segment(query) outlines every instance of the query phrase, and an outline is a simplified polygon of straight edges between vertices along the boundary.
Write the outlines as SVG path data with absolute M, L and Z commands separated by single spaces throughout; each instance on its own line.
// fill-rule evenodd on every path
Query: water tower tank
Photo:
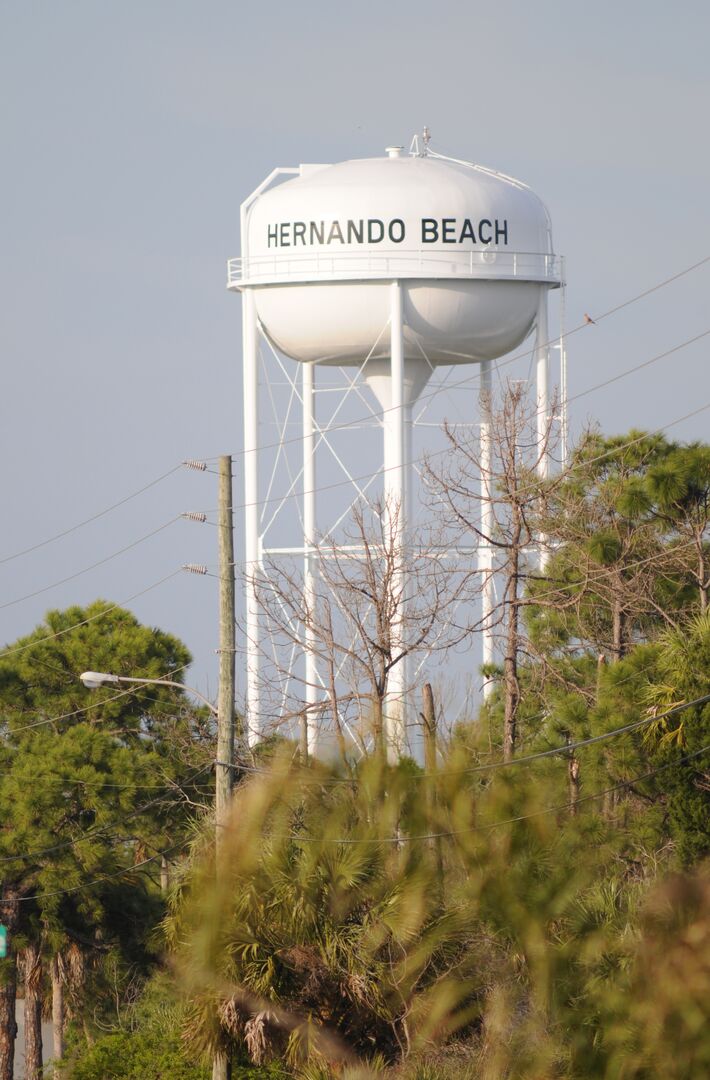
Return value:
M 395 277 L 403 282 L 404 359 L 427 358 L 431 364 L 455 364 L 494 359 L 517 347 L 531 332 L 537 313 L 541 289 L 559 284 L 559 264 L 553 255 L 549 217 L 543 204 L 527 186 L 498 173 L 430 155 L 404 155 L 394 147 L 383 157 L 348 161 L 328 166 L 301 166 L 300 175 L 261 194 L 251 206 L 246 223 L 245 258 L 232 264 L 235 285 L 253 285 L 257 313 L 264 331 L 278 349 L 296 360 L 330 364 L 361 364 L 365 355 L 389 356 L 389 342 L 382 340 L 373 348 L 389 316 L 388 284 Z
M 241 206 L 241 257 L 229 262 L 228 288 L 242 293 L 243 318 L 245 566 L 263 568 L 264 558 L 285 555 L 304 558 L 304 597 L 313 607 L 320 552 L 316 508 L 316 451 L 329 429 L 317 423 L 315 404 L 316 370 L 322 365 L 354 365 L 360 369 L 342 390 L 345 398 L 361 376 L 381 405 L 376 417 L 383 433 L 384 535 L 390 536 L 402 568 L 411 499 L 413 404 L 437 365 L 479 364 L 481 402 L 490 401 L 492 361 L 517 348 L 534 329 L 537 379 L 537 415 L 541 471 L 547 468 L 548 291 L 561 285 L 560 261 L 553 253 L 550 220 L 544 205 L 525 184 L 492 170 L 431 152 L 425 137 L 423 152 L 389 148 L 382 157 L 275 169 Z M 288 399 L 302 404 L 302 468 L 298 477 L 287 476 L 285 501 L 300 485 L 302 544 L 270 547 L 268 534 L 277 513 L 260 517 L 259 422 L 260 339 L 264 336 L 278 352 L 300 363 L 300 390 Z M 259 671 L 264 620 L 254 579 L 246 581 L 247 725 L 251 742 L 262 732 Z M 390 671 L 386 720 L 400 746 L 406 727 L 407 665 L 402 661 Z M 310 746 L 321 710 L 316 648 L 304 630 L 305 704 Z M 481 542 L 478 546 L 478 567 L 483 575 L 483 661 L 492 662 L 492 632 L 486 621 L 493 585 L 491 547 Z M 391 626 L 392 641 L 401 645 L 407 635 L 403 607 Z M 337 459 L 361 499 L 357 464 L 352 474 Z M 487 445 L 485 409 L 481 421 L 481 455 Z M 270 478 L 283 457 L 280 445 Z M 484 521 L 489 503 L 487 494 L 482 502 Z M 271 483 L 264 505 L 273 501 Z

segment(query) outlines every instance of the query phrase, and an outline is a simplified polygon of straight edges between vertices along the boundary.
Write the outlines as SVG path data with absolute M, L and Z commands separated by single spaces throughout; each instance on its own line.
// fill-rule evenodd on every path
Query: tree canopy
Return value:
M 77 676 L 86 669 L 104 669 L 112 673 L 179 681 L 192 660 L 187 648 L 173 635 L 141 625 L 133 614 L 103 600 L 86 607 L 49 612 L 43 624 L 5 649 L 0 661 L 0 918 L 11 927 L 12 952 L 37 949 L 49 959 L 82 955 L 82 971 L 98 970 L 112 949 L 128 963 L 145 967 L 151 948 L 149 939 L 162 911 L 159 886 L 162 864 L 177 857 L 196 807 L 211 798 L 211 720 L 178 688 L 156 686 L 87 690 Z

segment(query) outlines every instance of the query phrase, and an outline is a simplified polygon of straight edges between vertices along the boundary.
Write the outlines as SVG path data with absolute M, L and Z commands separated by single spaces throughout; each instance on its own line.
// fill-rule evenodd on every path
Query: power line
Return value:
M 71 534 L 81 528 L 107 515 L 160 483 L 183 467 L 184 462 L 173 467 L 133 492 L 102 510 L 51 536 L 30 546 L 0 558 L 1 565 L 31 553 Z M 709 255 L 649 288 L 633 296 L 596 317 L 597 323 L 700 268 L 710 261 Z M 547 343 L 549 347 L 585 328 L 587 324 L 583 323 L 562 334 L 550 339 Z M 359 421 L 351 421 L 330 430 L 346 429 L 357 423 L 375 416 L 384 415 L 391 409 L 377 410 Z M 453 389 L 467 384 L 480 378 L 480 373 L 447 385 L 447 389 Z M 502 367 L 528 355 L 534 349 L 524 351 L 502 362 L 497 366 Z M 262 446 L 262 450 L 279 447 L 290 442 L 299 443 L 301 438 L 297 437 L 293 439 Z M 431 393 L 420 396 L 420 400 L 436 396 L 441 390 L 437 389 Z M 193 462 L 193 467 L 202 466 L 204 462 Z M 245 453 L 244 449 L 235 451 L 235 455 Z M 205 460 L 211 461 L 216 460 L 216 456 Z M 580 394 L 567 400 L 575 400 Z M 651 360 L 644 364 L 655 362 Z M 619 375 L 615 379 L 623 377 Z
M 567 403 L 577 400 L 589 393 L 606 387 L 661 360 L 666 358 L 710 335 L 710 328 L 686 340 L 681 343 L 629 368 L 618 374 L 592 386 L 588 389 L 567 397 Z
M 614 688 L 623 685 L 634 679 L 647 674 L 654 669 L 654 663 L 648 663 L 620 679 L 615 680 Z M 521 723 L 526 725 L 549 717 L 549 709 L 544 709 L 535 713 L 521 717 Z M 303 709 L 295 711 L 284 718 L 270 715 L 268 719 L 273 728 L 283 725 L 284 720 L 291 720 L 303 714 Z M 242 764 L 234 767 L 238 770 L 245 771 L 257 774 L 268 774 L 268 770 Z M 312 783 L 323 784 L 332 784 L 349 783 L 350 781 L 339 779 L 322 780 L 314 778 Z M 443 775 L 440 770 L 435 774 L 416 774 L 413 778 L 425 778 L 434 775 Z M 584 687 L 575 684 L 574 688 L 584 700 Z M 409 723 L 405 726 L 419 729 L 421 725 Z M 216 764 L 225 764 L 221 761 Z M 565 749 L 570 749 L 566 744 Z
M 710 409 L 710 401 L 701 406 L 649 432 L 643 432 L 632 439 L 624 441 L 601 453 L 592 457 L 581 460 L 567 469 L 572 474 L 576 468 L 581 470 L 608 458 L 612 458 L 620 452 L 645 441 L 654 436 L 662 434 L 670 428 L 686 420 L 694 417 Z M 515 489 L 516 494 L 523 494 L 527 492 L 536 490 L 539 484 L 534 483 L 527 485 L 521 485 Z M 437 451 L 429 455 L 429 459 L 451 451 L 449 446 L 442 451 Z M 576 396 L 582 396 L 599 388 L 594 386 Z M 362 480 L 363 476 L 355 479 Z
M 105 509 L 42 541 L 0 559 L 0 565 L 42 548 L 105 516 L 160 483 L 179 470 L 186 463 L 181 463 Z M 708 330 L 650 359 L 569 398 L 568 402 L 578 399 L 674 353 L 710 334 Z M 50 585 L 0 606 L 1 610 L 69 581 L 97 567 L 144 541 L 175 522 L 176 518 L 124 548 L 78 572 Z M 596 317 L 597 323 L 706 264 L 710 260 L 708 256 Z M 342 429 L 346 430 L 355 424 L 391 412 L 392 408 L 373 411 L 369 417 L 343 423 L 327 430 L 324 434 Z M 274 496 L 254 504 L 244 504 L 233 509 L 245 509 L 247 505 L 263 505 L 289 497 L 301 497 L 304 492 L 294 492 L 282 497 Z M 563 334 L 550 339 L 547 343 L 549 347 L 585 328 L 584 322 Z M 464 379 L 448 384 L 445 389 L 450 390 L 480 380 L 480 372 Z M 265 450 L 303 441 L 298 437 L 288 440 L 265 445 L 259 448 Z M 500 363 L 499 368 L 508 365 L 536 350 L 524 351 Z M 326 490 L 349 485 L 352 481 L 346 480 L 318 489 Z M 441 387 L 427 394 L 420 395 L 420 401 L 441 393 Z M 370 479 L 369 475 L 354 478 L 355 482 Z M 698 410 L 675 422 L 686 419 L 702 410 Z M 421 463 L 424 459 L 418 459 L 411 464 Z M 246 453 L 243 449 L 235 453 L 241 454 Z M 438 456 L 445 450 L 429 456 Z
M 604 733 L 571 743 L 563 747 L 557 747 L 516 758 L 506 761 L 502 760 L 473 767 L 459 771 L 463 775 L 491 771 L 515 765 L 527 764 L 534 761 L 560 755 L 564 756 L 572 751 L 602 742 L 639 729 L 650 724 L 662 721 L 690 707 L 705 704 L 710 700 L 710 694 L 706 694 L 692 701 L 680 704 L 663 713 L 641 719 Z M 457 775 L 456 771 L 447 775 Z
M 161 850 L 154 855 L 112 874 L 104 875 L 91 881 L 67 888 L 43 892 L 17 898 L 13 900 L 5 900 L 0 898 L 0 905 L 6 905 L 12 903 L 25 903 L 36 900 L 42 900 L 53 897 L 67 895 L 85 891 L 98 885 L 124 877 L 145 866 L 157 861 L 183 847 L 186 841 L 181 841 L 168 848 Z
M 510 818 L 463 829 L 416 835 L 376 838 L 344 838 L 316 837 L 294 834 L 290 837 L 297 842 L 335 843 L 343 845 L 415 842 L 448 837 L 488 830 L 520 822 L 548 814 L 562 812 L 569 809 L 570 801 L 566 803 Z M 634 784 L 643 782 L 668 769 L 695 759 L 710 750 L 710 743 L 700 749 L 601 791 L 574 800 L 575 804 L 593 801 L 613 792 L 629 788 Z M 87 883 L 66 889 L 47 892 L 19 898 L 20 902 L 24 902 L 77 892 L 130 873 L 141 866 L 160 858 L 182 846 L 180 842 L 154 856 L 112 875 L 106 875 Z M 532 755 L 525 759 L 514 759 L 512 763 L 520 763 L 553 753 L 568 752 L 576 746 L 588 745 L 602 737 L 589 740 L 537 755 Z M 710 694 L 668 711 L 664 716 L 669 716 L 685 708 L 710 700 Z M 29 853 L 0 860 L 0 862 L 14 861 L 26 857 L 36 857 L 39 853 Z M 627 725 L 610 734 L 618 734 L 640 725 L 640 721 L 635 725 Z M 128 817 L 136 816 L 158 800 L 154 800 Z M 212 765 L 211 764 L 194 774 L 193 779 Z M 59 845 L 52 849 L 45 849 L 45 854 L 58 849 Z M 75 844 L 81 842 L 80 838 L 67 843 Z M 440 777 L 446 773 L 432 774 Z M 656 720 L 664 718 L 660 716 L 652 718 Z M 0 899 L 0 903 L 10 903 Z M 477 770 L 461 770 L 467 772 Z
M 600 314 L 595 317 L 595 321 L 599 322 L 632 305 L 710 262 L 709 255 L 669 277 Z M 348 428 L 353 424 L 362 423 L 374 417 L 382 417 L 395 410 L 396 406 L 391 408 L 373 410 L 370 414 L 328 429 L 330 432 Z M 550 338 L 542 347 L 549 348 L 587 328 L 588 323 L 584 322 L 561 334 Z M 498 363 L 498 369 L 505 367 L 536 352 L 538 347 L 534 346 L 530 349 L 526 349 Z M 445 389 L 454 389 L 480 381 L 480 372 L 463 379 L 449 383 Z M 301 437 L 294 438 L 260 446 L 259 450 L 274 449 L 290 444 L 303 442 Z M 420 394 L 418 401 L 424 401 L 440 392 L 437 388 L 434 392 Z M 233 457 L 245 454 L 246 450 L 242 449 L 231 452 Z M 218 459 L 219 454 L 205 459 L 200 464 Z M 471 356 L 471 363 L 479 363 L 475 358 Z
M 661 549 L 653 554 L 634 561 L 622 563 L 624 570 L 632 570 L 687 550 L 696 548 L 696 543 L 693 539 L 674 546 Z M 577 587 L 579 583 L 573 582 L 564 582 L 558 586 L 531 595 L 527 606 L 533 606 L 540 601 Z M 605 568 L 602 566 L 588 571 L 588 575 L 582 584 L 587 586 L 598 578 L 604 578 L 606 574 Z M 208 564 L 201 568 L 201 573 L 205 576 L 219 579 L 219 574 L 213 572 L 217 564 Z M 607 605 L 586 601 L 585 608 L 595 610 L 607 611 Z M 685 608 L 669 609 L 665 608 L 666 613 L 681 613 Z M 465 572 L 456 567 L 452 567 L 444 572 L 459 573 Z M 425 558 L 427 554 L 425 550 L 421 552 L 414 552 L 415 557 Z M 491 572 L 496 573 L 495 565 Z M 234 565 L 244 565 L 244 563 L 236 563 Z M 584 594 L 580 593 L 580 600 Z
M 145 685 L 155 685 L 152 681 L 147 684 L 136 684 L 82 708 L 19 727 L 8 728 L 7 735 L 12 736 L 38 727 L 60 722 L 112 702 L 127 695 L 140 693 Z M 165 785 L 129 784 L 121 785 L 106 783 L 101 780 L 89 781 L 77 776 L 42 776 L 42 782 L 73 783 L 91 786 L 136 790 L 165 790 Z M 231 767 L 238 771 L 243 771 L 258 774 L 268 774 L 268 770 L 242 764 Z M 619 680 L 619 685 L 652 670 L 652 664 Z M 564 753 L 583 743 L 566 745 L 548 753 Z M 173 669 L 166 674 L 165 678 L 176 674 L 190 665 L 183 665 Z M 526 717 L 525 722 L 543 718 L 547 713 L 543 711 L 531 717 Z M 148 697 L 150 701 L 165 711 L 167 707 L 157 699 Z M 616 729 L 602 737 L 607 738 L 626 729 Z M 424 779 L 433 774 L 416 774 L 415 779 Z M 331 780 L 330 783 L 350 783 L 346 780 Z M 644 724 L 650 721 L 645 719 L 635 724 Z M 452 775 L 438 771 L 435 775 Z M 660 720 L 664 716 L 659 716 L 651 719 Z M 220 766 L 226 763 L 217 762 Z M 513 759 L 517 762 L 522 759 Z
M 638 294 L 631 299 L 609 309 L 605 312 L 596 316 L 596 321 L 599 322 L 607 318 L 633 303 L 634 303 L 646 297 L 697 269 L 701 267 L 710 261 L 710 256 L 707 256 L 695 263 L 653 286 Z
M 291 834 L 290 839 L 297 842 L 332 843 L 342 845 L 393 843 L 398 844 L 416 842 L 486 831 L 553 813 L 559 813 L 569 809 L 569 802 L 507 819 L 463 829 L 409 836 L 374 838 L 341 838 L 317 837 Z M 185 845 L 183 841 L 116 873 L 103 876 L 86 883 L 60 890 L 55 890 L 17 898 L 13 901 L 0 899 L 0 904 L 21 903 L 84 891 L 106 882 L 126 876 L 138 869 L 172 853 Z M 625 789 L 649 779 L 671 767 L 683 764 L 700 756 L 710 750 L 710 744 L 647 772 L 606 789 L 575 800 L 576 804 L 596 800 L 616 791 Z
M 45 775 L 34 779 L 44 784 L 53 783 L 71 785 L 77 785 L 85 787 L 116 790 L 151 791 L 166 791 L 178 784 L 177 780 L 167 784 L 154 784 L 128 783 L 122 784 L 96 779 L 97 780 L 86 779 L 76 775 Z M 0 778 L 11 776 L 11 772 L 0 773 Z
M 18 654 L 60 637 L 72 631 L 104 617 L 111 612 L 123 606 L 144 595 L 180 574 L 182 569 L 177 569 L 130 596 L 126 600 L 111 605 L 97 614 L 54 633 L 49 634 L 39 639 L 17 647 L 0 652 L 0 659 Z
M 0 560 L 0 564 L 44 546 L 101 517 L 127 502 L 131 499 L 144 492 L 174 473 L 181 466 L 176 466 L 171 469 L 135 492 L 102 511 L 88 518 L 69 529 L 31 547 Z M 30 598 L 79 576 L 119 555 L 173 524 L 179 518 L 174 518 L 157 529 L 111 555 L 68 577 L 27 595 L 8 602 L 0 606 L 0 610 Z M 575 400 L 588 394 L 665 357 L 710 334 L 708 330 L 615 376 L 578 393 L 567 400 Z M 709 256 L 647 290 L 633 297 L 621 304 L 598 316 L 597 321 L 607 317 L 668 284 L 710 261 Z M 6 650 L 0 654 L 0 658 L 18 653 L 41 643 L 54 637 L 58 637 L 103 616 L 120 605 L 117 604 L 90 618 L 40 640 L 12 650 Z M 710 402 L 658 429 L 654 433 L 659 433 L 676 424 L 709 408 Z M 177 571 L 128 598 L 124 603 L 128 603 L 161 584 L 180 571 Z M 589 464 L 593 461 L 615 454 L 621 449 L 643 439 L 645 435 L 604 453 L 597 458 L 584 463 Z M 303 492 L 293 492 L 286 496 L 273 496 L 268 499 L 261 500 L 255 505 L 263 505 L 290 497 L 299 497 Z M 344 486 L 349 486 L 352 481 L 346 480 L 323 486 L 320 490 L 324 491 Z M 449 388 L 469 382 L 470 378 L 461 381 L 457 384 L 450 384 Z M 433 457 L 447 452 L 447 448 L 428 456 Z M 369 479 L 369 475 L 353 478 L 357 481 Z M 233 509 L 245 509 L 249 504 L 242 504 Z M 570 334 L 583 328 L 583 324 L 568 333 Z M 299 438 L 290 441 L 299 442 Z M 391 410 L 382 410 L 383 413 Z M 344 427 L 351 426 L 345 423 Z
M 371 838 L 339 838 L 304 836 L 297 834 L 291 834 L 290 838 L 297 842 L 332 843 L 346 845 L 391 843 L 397 845 L 407 842 L 413 842 L 444 838 L 484 831 L 524 821 L 549 814 L 568 811 L 570 807 L 569 799 L 565 804 L 550 807 L 506 819 L 462 829 L 423 834 L 412 836 L 403 835 L 393 837 Z M 658 767 L 643 774 L 619 783 L 610 788 L 574 800 L 575 805 L 599 799 L 614 792 L 628 788 L 635 784 L 643 782 L 667 769 L 690 761 L 710 751 L 710 743 L 700 749 Z
M 132 549 L 162 532 L 179 520 L 181 516 L 176 516 L 167 522 L 105 557 L 64 578 L 10 601 L 0 604 L 0 611 L 37 596 L 77 578 L 106 563 Z
M 176 465 L 147 484 L 115 503 L 68 528 L 31 546 L 4 557 L 0 559 L 0 565 L 35 551 L 69 535 L 88 524 L 105 516 L 160 483 L 179 470 L 182 466 Z
M 661 426 L 650 432 L 646 432 L 593 458 L 586 459 L 578 464 L 579 469 L 612 456 L 621 450 L 634 445 L 654 435 L 661 434 L 670 428 L 710 409 L 710 400 L 704 404 Z M 288 492 L 284 495 L 273 495 L 263 499 L 234 505 L 233 511 L 242 510 L 252 507 L 260 508 L 276 502 L 284 502 L 288 499 L 302 498 L 305 493 L 302 489 Z M 374 474 L 368 473 L 317 487 L 319 493 L 349 486 L 370 480 Z M 451 453 L 451 447 L 446 447 L 411 461 L 412 465 L 423 464 L 434 459 Z M 579 393 L 576 399 L 605 386 L 606 382 L 591 387 Z M 388 466 L 378 470 L 379 475 L 383 475 L 390 471 L 396 470 L 400 466 Z M 517 489 L 518 493 L 534 489 L 533 484 L 528 487 L 523 486 Z M 607 381 L 612 382 L 635 369 L 636 367 Z M 206 514 L 216 512 L 217 507 L 199 511 Z M 710 335 L 709 329 L 699 336 Z M 652 361 L 647 361 L 638 366 L 644 366 Z M 666 354 L 660 354 L 655 360 Z
M 91 711 L 116 700 L 138 692 L 144 685 L 156 685 L 152 679 L 148 684 L 137 683 L 108 697 L 97 699 L 91 704 L 64 714 L 48 718 L 18 727 L 10 727 L 7 731 L 8 735 L 13 736 L 22 732 L 62 721 Z M 177 667 L 168 672 L 163 678 L 167 678 L 187 668 L 190 664 L 185 664 Z
M 81 836 L 64 841 L 46 848 L 8 856 L 0 857 L 0 864 L 24 861 L 39 857 L 80 844 L 98 837 L 104 836 L 119 825 L 123 825 L 128 821 L 134 819 L 162 801 L 162 798 L 154 798 L 127 814 L 120 821 L 104 826 L 98 826 L 88 831 Z M 183 782 L 185 787 L 190 786 L 195 779 L 213 767 L 213 763 L 211 762 L 198 770 Z M 161 790 L 166 793 L 171 790 L 171 785 L 165 785 Z M 44 778 L 40 777 L 38 782 L 44 782 Z M 172 786 L 180 786 L 176 784 Z
M 458 770 L 440 771 L 433 773 L 420 772 L 412 775 L 409 779 L 424 780 L 447 776 L 462 776 L 494 771 L 527 764 L 534 761 L 557 756 L 566 756 L 575 750 L 599 743 L 639 729 L 652 723 L 657 723 L 669 718 L 688 708 L 710 702 L 710 693 L 691 701 L 682 703 L 662 713 L 640 719 L 598 735 L 527 755 L 482 764 Z M 312 783 L 331 785 L 352 784 L 352 780 L 345 778 L 330 778 L 323 780 L 314 777 Z M 269 774 L 269 770 L 237 764 L 234 769 L 254 773 Z M 647 668 L 633 674 L 642 674 Z

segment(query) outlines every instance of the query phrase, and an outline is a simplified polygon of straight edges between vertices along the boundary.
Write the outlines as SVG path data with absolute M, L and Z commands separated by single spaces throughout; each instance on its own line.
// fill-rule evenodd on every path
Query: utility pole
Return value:
M 223 836 L 231 797 L 235 758 L 235 587 L 232 488 L 232 457 L 227 455 L 219 458 L 218 529 L 219 561 L 219 682 L 217 714 L 217 752 L 215 806 L 216 828 L 216 868 L 219 875 Z M 230 1070 L 227 1056 L 219 1050 L 213 1057 L 212 1080 L 229 1080 Z
M 232 788 L 235 751 L 235 584 L 232 495 L 232 456 L 226 455 L 219 459 L 219 509 L 218 532 L 219 556 L 219 666 L 218 716 L 216 786 L 217 845 L 218 849 L 221 826 L 230 802 Z
M 443 856 L 441 836 L 437 835 L 439 828 L 438 816 L 436 812 L 437 804 L 437 785 L 436 774 L 438 766 L 437 757 L 437 726 L 435 704 L 431 684 L 427 682 L 423 687 L 422 693 L 423 711 L 421 715 L 424 731 L 424 750 L 425 790 L 428 812 L 428 829 L 434 833 L 430 842 L 437 867 L 437 886 L 440 904 L 443 904 Z

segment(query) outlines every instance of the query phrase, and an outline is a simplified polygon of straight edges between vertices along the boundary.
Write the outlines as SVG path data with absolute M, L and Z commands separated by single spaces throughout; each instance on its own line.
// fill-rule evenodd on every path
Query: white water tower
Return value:
M 534 331 L 537 378 L 538 430 L 544 432 L 548 408 L 548 292 L 562 284 L 560 259 L 553 254 L 550 218 L 542 202 L 526 185 L 501 173 L 432 152 L 425 140 L 414 139 L 410 152 L 390 146 L 382 157 L 274 170 L 241 206 L 241 258 L 229 261 L 228 288 L 242 293 L 243 319 L 244 438 L 247 567 L 259 567 L 265 550 L 259 524 L 259 342 L 301 364 L 302 442 L 302 546 L 297 550 L 303 554 L 305 589 L 313 591 L 317 567 L 314 390 L 317 369 L 335 366 L 356 368 L 377 399 L 383 435 L 383 480 L 386 505 L 402 508 L 392 528 L 407 529 L 412 452 L 412 406 L 437 366 L 479 364 L 481 391 L 491 393 L 491 362 L 517 348 Z M 259 680 L 261 621 L 255 592 L 249 588 L 246 600 L 248 730 L 252 743 L 260 737 Z M 389 737 L 401 746 L 402 701 L 405 689 L 405 665 L 398 665 L 391 671 Z M 316 704 L 319 688 L 314 656 L 304 640 L 308 704 Z M 483 663 L 492 661 L 492 635 L 483 630 Z M 491 551 L 478 549 L 479 568 L 490 567 Z M 484 595 L 484 615 L 493 600 Z

